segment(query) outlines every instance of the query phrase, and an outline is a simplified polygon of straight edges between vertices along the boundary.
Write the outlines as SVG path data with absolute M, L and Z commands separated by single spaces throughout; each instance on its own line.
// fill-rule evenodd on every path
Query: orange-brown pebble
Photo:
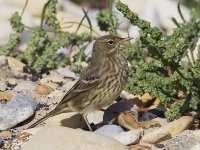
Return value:
M 47 95 L 53 91 L 54 91 L 54 89 L 46 85 L 38 85 L 36 88 L 36 93 L 37 93 L 41 95 Z
M 6 91 L 2 91 L 4 92 L 0 92 L 0 100 L 10 100 L 13 96 L 14 95 L 10 93 L 12 92 Z
M 136 116 L 130 111 L 127 111 L 120 113 L 118 117 L 118 124 L 123 127 L 129 130 L 140 128 L 140 125 L 138 121 L 137 120 Z

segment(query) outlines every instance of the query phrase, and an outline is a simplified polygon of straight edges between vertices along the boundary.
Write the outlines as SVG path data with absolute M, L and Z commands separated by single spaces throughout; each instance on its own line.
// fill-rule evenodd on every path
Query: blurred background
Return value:
M 110 6 L 112 2 L 112 13 L 118 18 L 119 28 L 118 32 L 121 36 L 125 36 L 129 35 L 134 37 L 138 35 L 137 28 L 131 25 L 128 20 L 123 17 L 114 7 L 116 1 L 98 0 L 59 0 L 57 17 L 60 22 L 59 22 L 63 29 L 70 32 L 74 32 L 77 28 L 78 24 L 84 16 L 82 9 L 89 10 L 88 15 L 92 24 L 94 30 L 100 35 L 107 34 L 99 30 L 97 23 L 96 18 L 99 11 Z M 154 26 L 156 26 L 163 30 L 166 34 L 170 34 L 175 26 L 175 25 L 172 21 L 172 17 L 176 19 L 179 22 L 183 22 L 178 12 L 177 5 L 179 3 L 181 3 L 181 11 L 185 19 L 188 20 L 189 18 L 189 9 L 195 6 L 200 5 L 200 0 L 122 0 L 122 2 L 128 4 L 129 8 L 133 11 L 137 13 L 142 18 L 150 22 Z M 13 13 L 17 11 L 21 13 L 25 4 L 26 0 L 0 0 L 0 47 L 4 46 L 9 40 L 9 35 L 13 32 L 9 22 L 9 19 Z M 36 27 L 40 25 L 41 16 L 43 7 L 47 0 L 29 0 L 26 8 L 22 18 L 22 22 L 27 26 L 32 27 Z M 87 27 L 81 26 L 79 32 L 85 32 L 90 30 Z M 82 23 L 88 26 L 86 18 Z M 24 35 L 24 41 L 29 34 Z

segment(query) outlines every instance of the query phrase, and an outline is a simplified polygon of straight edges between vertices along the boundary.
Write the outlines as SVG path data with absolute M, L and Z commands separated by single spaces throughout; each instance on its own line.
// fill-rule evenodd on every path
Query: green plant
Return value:
M 129 82 L 126 88 L 132 92 L 136 94 L 143 94 L 146 92 L 150 93 L 152 96 L 159 97 L 164 105 L 170 109 L 165 114 L 168 119 L 171 120 L 175 119 L 180 116 L 187 111 L 196 110 L 200 108 L 200 84 L 199 65 L 200 55 L 199 53 L 197 61 L 189 59 L 188 63 L 181 63 L 181 60 L 185 57 L 187 57 L 188 49 L 192 52 L 193 49 L 196 44 L 197 40 L 200 36 L 200 14 L 198 10 L 193 10 L 191 13 L 191 17 L 189 21 L 182 24 L 177 23 L 178 27 L 174 31 L 172 35 L 168 36 L 164 35 L 159 29 L 155 27 L 151 27 L 150 23 L 146 21 L 139 18 L 137 14 L 131 11 L 128 6 L 118 1 L 116 5 L 117 9 L 134 25 L 140 28 L 140 43 L 137 42 L 132 45 L 132 48 L 128 48 L 126 52 L 127 59 L 131 62 L 131 72 L 129 78 Z M 146 61 L 147 56 L 153 58 L 153 62 Z M 145 48 L 148 50 L 145 55 L 141 48 Z M 178 94 L 181 90 L 184 94 L 181 98 Z M 134 50 L 135 48 L 137 52 Z

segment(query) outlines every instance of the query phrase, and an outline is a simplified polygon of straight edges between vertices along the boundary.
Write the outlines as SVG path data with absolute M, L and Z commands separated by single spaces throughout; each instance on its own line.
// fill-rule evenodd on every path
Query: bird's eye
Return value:
M 108 44 L 111 45 L 115 44 L 114 43 L 114 41 L 110 39 L 109 41 L 108 39 Z

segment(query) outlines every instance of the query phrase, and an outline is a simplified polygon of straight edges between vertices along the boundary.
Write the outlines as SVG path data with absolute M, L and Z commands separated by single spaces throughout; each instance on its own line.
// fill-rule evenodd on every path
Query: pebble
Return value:
M 173 137 L 177 135 L 183 131 L 189 128 L 191 125 L 193 121 L 193 118 L 190 116 L 182 116 L 182 117 L 167 124 L 164 128 L 166 128 L 168 129 L 172 136 Z
M 195 138 L 189 137 L 186 135 L 182 135 L 180 136 L 179 136 L 175 138 L 172 139 L 166 143 L 167 150 L 199 150 L 200 148 L 200 140 L 196 140 Z
M 141 131 L 143 130 L 138 129 L 134 129 L 126 132 L 122 132 L 116 135 L 114 138 L 115 139 L 121 143 L 125 145 L 135 144 L 138 143 L 141 136 Z
M 11 128 L 20 123 L 28 118 L 33 115 L 38 105 L 38 104 L 36 101 L 29 97 L 23 94 L 18 94 L 15 96 L 3 106 L 0 110 L 0 130 L 5 130 Z
M 77 79 L 77 77 L 75 73 L 70 70 L 68 69 L 70 68 L 60 68 L 56 70 L 58 71 L 57 72 L 64 76 L 68 78 Z
M 140 128 L 140 124 L 139 123 L 136 115 L 135 115 L 130 111 L 124 111 L 126 112 L 121 112 L 118 117 L 118 123 L 120 126 L 125 128 L 129 130 Z
M 53 91 L 54 91 L 54 89 L 46 85 L 38 85 L 36 88 L 36 93 L 37 93 L 41 95 L 47 95 Z
M 193 121 L 193 118 L 189 116 L 182 116 L 182 117 L 169 123 L 162 127 L 158 129 L 156 129 L 151 132 L 146 133 L 142 138 L 142 139 L 144 142 L 154 144 L 164 140 L 166 140 L 170 138 L 175 136 L 185 130 L 188 129 Z
M 157 143 L 153 145 L 155 146 L 154 147 L 159 148 L 162 149 L 160 148 L 165 148 L 165 145 L 163 144 Z
M 143 141 L 146 143 L 153 144 L 158 143 L 158 142 L 166 140 L 171 138 L 171 135 L 169 131 L 164 129 L 162 127 L 158 129 L 155 129 L 154 131 L 146 133 L 143 135 L 142 140 Z
M 58 126 L 48 126 L 50 127 L 45 127 L 40 130 L 32 137 L 30 139 L 28 142 L 23 144 L 21 149 L 24 150 L 100 150 L 104 149 L 109 150 L 128 150 L 128 147 L 111 138 L 97 134 L 97 133 L 86 131 L 64 127 Z
M 150 120 L 157 117 L 162 117 L 163 119 L 165 110 L 163 108 L 159 107 L 158 108 L 152 109 L 145 112 L 140 119 L 140 120 L 145 121 L 146 120 Z
M 94 131 L 96 133 L 109 137 L 113 138 L 114 137 L 118 134 L 122 132 L 124 132 L 124 131 L 120 126 L 114 125 L 105 125 L 100 128 Z
M 1 99 L 6 100 L 10 100 L 13 96 L 14 95 L 10 93 L 12 92 L 6 91 L 2 92 L 0 92 L 0 101 Z
M 15 72 L 23 72 L 24 70 L 24 68 L 26 65 L 18 60 L 12 57 L 7 57 L 8 64 L 10 69 Z
M 38 85 L 34 82 L 30 81 L 24 81 L 20 83 L 14 87 L 14 90 L 17 91 L 31 90 L 35 90 L 37 86 Z
M 11 136 L 11 132 L 9 131 L 4 131 L 0 132 L 0 138 L 5 138 L 3 139 L 7 138 L 10 138 Z

